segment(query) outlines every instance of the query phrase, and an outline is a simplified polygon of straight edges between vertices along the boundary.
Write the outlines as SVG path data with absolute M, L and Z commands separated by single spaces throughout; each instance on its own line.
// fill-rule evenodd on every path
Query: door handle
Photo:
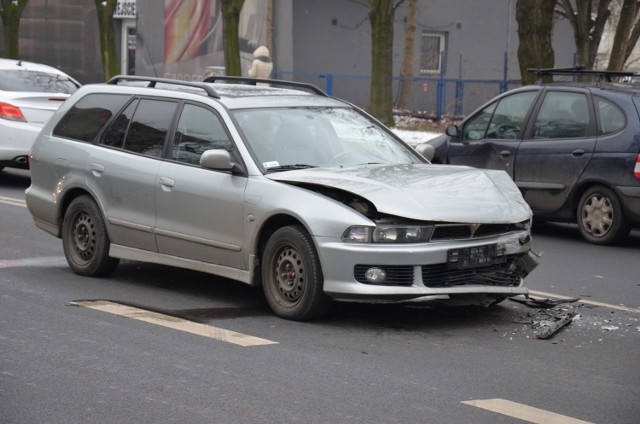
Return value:
M 160 186 L 161 184 L 163 190 L 168 192 L 169 191 L 175 186 L 175 181 L 172 179 L 164 177 L 160 177 Z
M 572 151 L 572 156 L 577 157 L 581 157 L 585 153 L 584 149 L 576 149 Z
M 509 150 L 502 150 L 504 151 L 500 151 L 499 154 L 502 157 L 509 157 L 511 153 Z
M 95 177 L 101 177 L 105 169 L 106 168 L 102 165 L 97 163 L 91 163 L 89 167 L 90 170 Z

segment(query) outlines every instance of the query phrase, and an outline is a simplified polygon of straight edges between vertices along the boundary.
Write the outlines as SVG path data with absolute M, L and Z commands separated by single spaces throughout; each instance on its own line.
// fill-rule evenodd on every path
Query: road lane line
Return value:
M 0 196 L 0 203 L 2 203 L 15 206 L 24 207 L 26 208 L 26 203 L 24 200 L 13 198 Z
M 246 347 L 253 346 L 279 344 L 276 342 L 232 331 L 199 323 L 130 306 L 108 301 L 77 301 L 70 304 L 105 312 L 166 327 L 234 344 Z
M 627 312 L 640 313 L 640 309 L 628 307 L 620 305 L 616 305 L 585 299 L 579 299 L 579 302 L 590 305 L 609 308 Z M 559 299 L 573 299 L 573 297 L 538 291 L 530 290 L 529 293 L 530 295 L 534 295 L 554 298 Z
M 541 424 L 593 424 L 588 422 L 526 405 L 502 399 L 488 399 L 486 400 L 478 400 L 462 401 L 462 403 L 519 419 L 532 423 Z

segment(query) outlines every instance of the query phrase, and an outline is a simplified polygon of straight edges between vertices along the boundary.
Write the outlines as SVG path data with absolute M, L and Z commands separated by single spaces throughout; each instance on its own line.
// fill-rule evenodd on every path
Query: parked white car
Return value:
M 80 87 L 80 83 L 68 75 L 50 66 L 17 60 L 7 59 L 0 59 L 0 169 L 5 167 L 28 168 L 28 154 L 37 135 L 44 125 L 65 100 Z
M 527 293 L 522 279 L 537 266 L 537 257 L 531 250 L 530 224 L 533 213 L 506 172 L 458 166 L 434 165 L 365 112 L 312 86 L 283 81 L 241 79 L 253 85 L 238 84 L 232 77 L 214 77 L 224 82 L 188 82 L 141 77 L 116 77 L 107 84 L 85 85 L 68 100 L 39 134 L 31 153 L 31 185 L 26 192 L 27 207 L 38 227 L 60 238 L 70 269 L 81 275 L 96 276 L 109 274 L 121 258 L 169 265 L 201 271 L 263 287 L 269 306 L 281 317 L 298 320 L 318 318 L 326 312 L 332 299 L 368 301 L 441 300 L 489 305 L 514 295 Z

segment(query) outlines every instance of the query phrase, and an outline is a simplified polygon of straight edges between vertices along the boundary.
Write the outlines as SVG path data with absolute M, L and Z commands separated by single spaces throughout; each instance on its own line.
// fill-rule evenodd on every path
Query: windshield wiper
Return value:
M 303 169 L 314 168 L 319 167 L 315 165 L 303 164 L 289 164 L 287 165 L 281 165 L 267 168 L 267 171 L 271 172 L 272 171 L 281 171 L 292 170 Z

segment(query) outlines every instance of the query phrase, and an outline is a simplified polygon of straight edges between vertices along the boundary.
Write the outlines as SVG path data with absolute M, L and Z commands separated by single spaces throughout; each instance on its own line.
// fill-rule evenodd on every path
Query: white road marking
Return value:
M 252 346 L 279 344 L 276 342 L 248 335 L 183 319 L 150 311 L 108 301 L 78 301 L 71 304 L 101 311 L 166 327 L 234 344 L 245 347 Z
M 462 403 L 519 419 L 532 423 L 541 424 L 592 424 L 588 422 L 526 405 L 502 399 L 488 399 L 486 400 L 476 400 L 462 401 Z
M 640 313 L 640 309 L 628 307 L 620 305 L 616 305 L 585 299 L 580 299 L 579 302 L 590 305 L 609 308 L 627 312 Z M 572 299 L 573 297 L 555 294 L 545 292 L 529 290 L 529 294 L 533 295 L 540 296 L 548 297 L 558 299 Z
M 0 196 L 0 203 L 2 203 L 15 206 L 24 207 L 26 208 L 26 203 L 24 200 L 13 198 Z

